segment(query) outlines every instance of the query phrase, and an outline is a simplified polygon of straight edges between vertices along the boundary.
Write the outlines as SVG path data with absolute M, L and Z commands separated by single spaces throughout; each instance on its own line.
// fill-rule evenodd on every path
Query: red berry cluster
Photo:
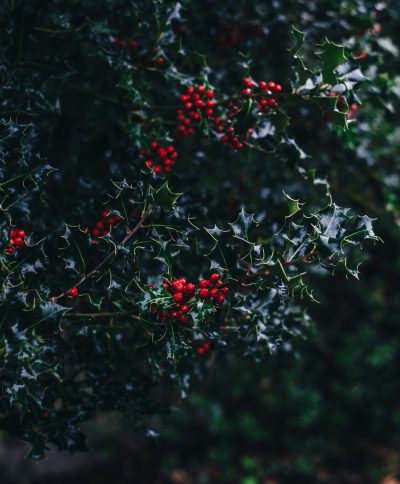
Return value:
M 73 297 L 79 296 L 78 295 L 79 293 L 78 288 L 74 287 L 68 290 L 68 295 L 69 295 Z
M 120 48 L 126 48 L 137 49 L 139 45 L 138 41 L 135 39 L 134 38 L 128 41 L 126 41 L 122 39 L 113 37 L 112 39 L 111 37 L 111 43 L 116 46 Z
M 194 134 L 194 126 L 196 126 L 202 121 L 203 117 L 210 118 L 214 117 L 214 112 L 215 104 L 213 100 L 214 96 L 214 91 L 210 89 L 206 89 L 205 85 L 199 85 L 195 87 L 191 86 L 187 88 L 186 93 L 180 96 L 180 100 L 183 105 L 183 109 L 177 110 L 177 118 L 178 124 L 177 133 L 178 137 L 182 138 Z
M 216 305 L 220 305 L 224 302 L 226 295 L 229 291 L 228 287 L 224 286 L 217 272 L 210 275 L 209 279 L 204 279 L 199 281 L 199 287 L 198 294 L 200 298 L 205 299 L 209 299 L 213 301 Z
M 197 348 L 196 353 L 200 356 L 204 355 L 205 353 L 209 351 L 210 347 L 210 346 L 208 342 L 203 343 L 201 346 Z
M 148 150 L 143 149 L 139 150 L 139 154 L 143 157 L 147 157 L 144 163 L 145 167 L 157 174 L 159 174 L 164 171 L 168 173 L 172 168 L 175 164 L 178 155 L 174 146 L 170 145 L 164 147 L 159 145 L 157 141 L 153 140 L 150 143 L 150 149 Z
M 190 319 L 190 312 L 192 309 L 192 301 L 196 295 L 200 298 L 208 300 L 218 306 L 223 303 L 229 290 L 220 280 L 220 276 L 216 273 L 212 273 L 208 279 L 200 280 L 198 286 L 194 284 L 186 282 L 184 278 L 175 279 L 170 282 L 166 280 L 163 281 L 163 288 L 170 294 L 174 304 L 166 310 L 161 310 L 155 305 L 150 306 L 150 314 L 154 316 L 162 322 L 169 320 L 178 321 L 184 324 L 188 323 Z M 154 289 L 154 286 L 149 287 Z
M 101 214 L 100 220 L 96 223 L 94 227 L 85 229 L 85 233 L 90 233 L 92 241 L 96 242 L 98 237 L 105 236 L 109 234 L 113 226 L 119 223 L 123 218 L 119 215 L 110 215 L 109 211 L 104 210 Z
M 257 84 L 249 78 L 243 78 L 243 83 L 245 87 L 242 91 L 242 96 L 245 98 L 254 98 L 259 112 L 263 113 L 267 113 L 272 108 L 278 105 L 278 101 L 274 96 L 274 94 L 278 94 L 282 92 L 282 87 L 281 85 L 271 81 L 269 82 L 261 81 Z M 255 94 L 254 89 L 258 87 L 259 92 Z
M 9 254 L 13 254 L 14 253 L 16 248 L 20 248 L 24 245 L 25 241 L 26 234 L 24 230 L 20 229 L 12 229 L 10 233 L 9 245 L 11 245 L 9 247 L 5 248 L 5 253 Z
M 180 322 L 185 325 L 189 320 L 189 316 L 188 314 L 192 308 L 190 305 L 190 301 L 194 298 L 194 294 L 196 289 L 195 284 L 187 283 L 184 278 L 174 279 L 170 284 L 167 280 L 163 280 L 163 286 L 172 296 L 174 302 L 173 306 L 166 311 L 161 311 L 155 306 L 150 307 L 150 313 L 162 321 L 171 320 Z

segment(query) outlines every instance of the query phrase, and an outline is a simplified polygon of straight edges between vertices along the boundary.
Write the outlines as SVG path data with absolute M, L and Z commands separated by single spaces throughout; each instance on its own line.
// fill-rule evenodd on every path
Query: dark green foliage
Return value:
M 309 305 L 323 297 L 315 293 L 316 281 L 337 271 L 358 278 L 364 243 L 379 241 L 370 218 L 387 209 L 398 215 L 392 154 L 381 142 L 387 136 L 396 140 L 392 118 L 398 96 L 396 81 L 386 61 L 396 48 L 388 38 L 375 36 L 354 37 L 352 29 L 373 27 L 374 5 L 358 1 L 352 8 L 341 3 L 331 12 L 323 9 L 331 2 L 295 2 L 294 16 L 278 1 L 281 14 L 255 0 L 245 13 L 244 4 L 227 2 L 216 11 L 213 2 L 56 1 L 45 4 L 36 0 L 9 2 L 1 7 L 1 74 L 5 93 L 1 108 L 0 233 L 1 294 L 0 299 L 2 377 L 0 409 L 3 427 L 33 444 L 32 457 L 41 457 L 48 443 L 73 451 L 86 445 L 79 425 L 100 410 L 120 410 L 131 423 L 141 426 L 147 416 L 169 406 L 170 400 L 153 397 L 153 389 L 161 382 L 172 382 L 183 397 L 206 369 L 196 351 L 200 343 L 209 342 L 213 353 L 262 360 L 310 330 Z M 203 117 L 192 138 L 176 139 L 176 110 L 185 88 L 202 84 L 215 91 L 216 112 L 223 117 L 232 100 L 239 105 L 231 125 L 245 146 L 234 152 L 221 143 L 210 119 Z M 229 293 L 222 305 L 194 294 L 188 325 L 156 316 L 173 309 L 171 294 L 161 283 L 181 277 L 194 283 L 216 272 Z M 261 115 L 255 98 L 240 100 L 243 76 L 282 84 L 275 108 Z M 146 168 L 138 150 L 149 150 L 153 139 L 163 146 L 174 144 L 179 155 L 172 172 L 156 175 Z M 104 209 L 119 222 L 100 237 L 88 234 Z M 12 254 L 5 253 L 13 226 L 27 231 L 26 244 Z M 379 189 L 387 203 L 363 195 L 364 181 L 366 193 Z M 368 57 L 363 66 L 355 51 L 367 48 Z M 362 102 L 363 113 L 357 119 L 352 108 Z M 79 298 L 67 295 L 71 287 L 79 288 Z M 267 42 L 277 47 L 265 52 Z M 241 32 L 232 35 L 233 25 Z

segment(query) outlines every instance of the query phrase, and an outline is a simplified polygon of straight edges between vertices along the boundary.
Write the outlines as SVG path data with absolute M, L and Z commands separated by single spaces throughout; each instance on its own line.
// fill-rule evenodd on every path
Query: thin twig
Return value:
M 89 272 L 83 275 L 81 278 L 73 287 L 78 287 L 89 279 L 94 275 L 111 259 L 115 256 L 115 252 L 111 252 L 103 259 Z M 144 212 L 140 220 L 132 230 L 129 230 L 127 234 L 121 242 L 120 245 L 123 245 L 130 240 L 135 233 L 142 227 L 145 221 L 151 213 L 152 209 L 151 208 Z M 68 289 L 57 296 L 53 296 L 50 300 L 54 302 L 67 295 Z

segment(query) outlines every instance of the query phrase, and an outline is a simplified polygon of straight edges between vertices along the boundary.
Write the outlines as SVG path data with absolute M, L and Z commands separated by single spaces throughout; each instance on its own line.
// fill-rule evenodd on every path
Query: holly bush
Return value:
M 276 353 L 290 354 L 295 340 L 311 334 L 310 308 L 324 300 L 318 286 L 337 272 L 357 285 L 360 265 L 380 239 L 373 229 L 377 211 L 398 221 L 398 172 L 392 153 L 398 143 L 394 121 L 399 90 L 392 59 L 398 47 L 382 33 L 380 18 L 397 19 L 399 8 L 369 1 L 345 2 L 277 1 L 267 5 L 259 1 L 198 2 L 105 0 L 101 2 L 54 0 L 45 5 L 38 0 L 8 0 L 0 7 L 3 96 L 1 111 L 0 231 L 1 237 L 1 427 L 32 444 L 31 458 L 41 458 L 49 443 L 71 451 L 87 448 L 81 425 L 100 411 L 119 411 L 131 425 L 146 426 L 146 416 L 164 412 L 176 399 L 188 396 L 192 384 L 202 378 L 212 357 L 252 360 L 253 366 Z

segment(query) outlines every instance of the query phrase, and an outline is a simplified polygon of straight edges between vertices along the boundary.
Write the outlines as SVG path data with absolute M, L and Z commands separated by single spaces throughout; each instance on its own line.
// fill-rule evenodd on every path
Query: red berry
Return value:
M 192 108 L 193 104 L 190 102 L 186 102 L 185 104 L 185 108 L 189 110 Z
M 204 93 L 205 91 L 205 87 L 203 85 L 199 85 L 197 88 L 197 91 L 201 93 Z
M 141 156 L 146 156 L 147 152 L 145 149 L 141 149 L 140 148 L 139 153 Z
M 202 298 L 207 298 L 209 294 L 209 290 L 205 288 L 204 288 L 199 291 L 199 296 Z
M 282 90 L 282 86 L 278 84 L 277 83 L 274 89 L 275 92 L 281 92 Z
M 186 94 L 183 95 L 182 96 L 181 94 L 180 99 L 182 103 L 186 103 L 186 102 L 190 101 L 190 96 Z
M 242 91 L 242 95 L 245 97 L 250 97 L 252 93 L 251 89 L 249 88 L 244 89 Z
M 138 45 L 138 41 L 134 39 L 130 40 L 129 44 L 130 48 L 135 49 L 137 49 L 139 44 Z
M 194 87 L 191 86 L 187 88 L 187 93 L 189 94 L 193 94 L 195 90 Z
M 249 88 L 253 87 L 254 83 L 253 82 L 250 78 L 243 78 L 243 80 L 242 80 L 244 85 L 248 88 Z
M 77 288 L 76 287 L 72 287 L 74 288 L 69 289 L 68 294 L 73 297 L 76 297 L 77 296 L 79 292 Z
M 219 274 L 215 273 L 212 273 L 209 278 L 210 281 L 214 283 L 220 279 L 220 278 Z
M 20 247 L 23 245 L 23 239 L 19 237 L 16 237 L 14 240 L 13 238 L 15 246 Z
M 268 87 L 266 82 L 264 81 L 260 81 L 259 84 L 260 89 L 262 90 L 266 90 L 267 88 Z
M 221 293 L 226 294 L 229 292 L 229 288 L 225 286 L 226 287 L 222 287 L 220 290 Z
M 150 142 L 150 146 L 153 150 L 157 148 L 158 146 L 158 145 L 157 141 L 154 140 Z
M 197 349 L 197 354 L 199 355 L 203 355 L 205 353 L 205 349 L 202 347 L 201 347 Z
M 10 238 L 14 238 L 17 237 L 18 233 L 18 230 L 14 229 L 12 229 L 10 233 Z
M 275 83 L 271 81 L 272 82 L 268 82 L 268 85 L 267 83 L 269 89 L 273 90 L 274 89 L 276 85 Z
M 210 285 L 210 281 L 208 280 L 200 280 L 199 283 L 200 288 L 208 288 Z
M 219 292 L 219 290 L 215 288 L 214 288 L 212 289 L 211 289 L 209 293 L 210 297 L 214 297 L 213 298 L 217 296 L 218 296 Z
M 24 230 L 19 230 L 17 235 L 19 236 L 17 237 L 23 238 L 27 235 L 26 234 Z
M 180 310 L 182 313 L 186 313 L 190 311 L 190 307 L 187 305 L 185 304 L 181 306 Z
M 207 342 L 206 341 L 203 345 L 204 350 L 207 351 L 209 350 L 209 343 Z
M 7 254 L 11 254 L 15 252 L 15 250 L 11 247 L 7 248 L 5 248 L 5 253 Z
M 182 292 L 184 290 L 184 286 L 181 282 L 177 281 L 174 281 L 172 284 L 173 287 L 176 292 Z
M 94 237 L 98 237 L 100 233 L 100 231 L 96 228 L 92 230 L 92 236 Z
M 163 158 L 167 158 L 168 154 L 166 150 L 163 148 L 159 148 L 157 151 L 157 153 L 159 157 L 165 159 Z
M 153 167 L 153 161 L 151 160 L 146 160 L 145 163 L 146 167 L 150 169 Z
M 195 288 L 195 285 L 191 283 L 187 283 L 189 284 L 186 284 L 185 289 L 184 289 L 186 293 L 190 293 L 194 292 Z
M 162 172 L 162 167 L 159 165 L 158 165 L 154 167 L 154 172 L 158 174 Z
M 184 314 L 180 313 L 179 315 L 178 313 L 178 317 L 179 321 L 183 324 L 186 324 L 188 321 L 188 316 Z
M 159 56 L 160 57 L 156 57 L 154 60 L 158 65 L 162 65 L 164 63 L 165 59 L 163 57 Z
M 176 292 L 172 297 L 175 302 L 181 302 L 183 300 L 183 296 L 182 292 Z
M 221 304 L 224 302 L 225 298 L 226 297 L 222 294 L 219 294 L 215 299 L 216 303 Z

